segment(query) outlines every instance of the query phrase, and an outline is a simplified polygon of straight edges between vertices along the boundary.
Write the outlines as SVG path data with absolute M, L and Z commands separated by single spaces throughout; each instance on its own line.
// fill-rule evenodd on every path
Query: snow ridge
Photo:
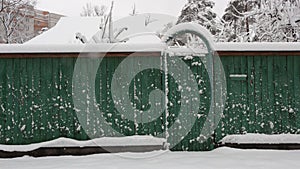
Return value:
M 59 138 L 51 141 L 40 143 L 25 145 L 0 145 L 0 150 L 8 152 L 12 152 L 16 151 L 21 152 L 32 151 L 42 147 L 45 148 L 71 147 L 97 147 L 102 146 L 100 147 L 121 146 L 136 146 L 157 145 L 162 145 L 167 141 L 163 138 L 158 138 L 151 136 L 127 136 L 125 137 L 106 137 L 94 139 L 86 141 L 79 141 L 67 138 Z

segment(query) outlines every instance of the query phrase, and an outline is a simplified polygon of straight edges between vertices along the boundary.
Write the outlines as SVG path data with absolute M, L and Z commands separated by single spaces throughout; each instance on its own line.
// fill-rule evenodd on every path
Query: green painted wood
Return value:
M 242 99 L 243 101 L 242 91 L 242 87 L 243 81 L 241 80 L 237 81 L 233 79 L 231 79 L 233 89 L 234 97 L 235 97 L 233 105 L 234 107 L 234 113 L 232 118 L 233 120 L 233 122 L 232 122 L 235 127 L 233 132 L 235 133 L 239 133 L 242 132 L 243 122 Z M 241 67 L 242 61 L 242 57 L 234 57 L 233 59 L 233 63 L 234 67 L 233 74 L 242 74 L 245 72 L 242 72 Z
M 177 84 L 170 73 L 168 77 L 169 99 L 168 110 L 170 116 L 166 119 L 165 112 L 156 120 L 148 123 L 136 124 L 132 121 L 124 119 L 116 109 L 110 92 L 112 77 L 117 67 L 121 65 L 122 70 L 129 72 L 126 76 L 130 76 L 130 68 L 143 59 L 151 64 L 153 58 L 144 56 L 134 58 L 129 65 L 122 65 L 123 57 L 114 57 L 104 58 L 98 70 L 95 82 L 96 86 L 96 98 L 97 104 L 88 97 L 93 89 L 87 84 L 92 83 L 91 76 L 84 77 L 78 83 L 87 89 L 83 94 L 87 100 L 83 100 L 82 104 L 86 109 L 80 110 L 83 116 L 92 124 L 91 128 L 83 129 L 77 117 L 72 98 L 72 79 L 76 58 L 48 58 L 0 59 L 0 94 L 1 98 L 0 117 L 0 144 L 27 144 L 49 140 L 60 137 L 67 137 L 85 141 L 91 137 L 101 137 L 109 135 L 116 135 L 115 130 L 126 135 L 142 134 L 140 135 L 150 134 L 156 136 L 165 131 L 165 125 L 167 119 L 169 128 L 176 120 L 181 98 L 178 84 Z M 196 57 L 192 60 L 184 60 L 194 74 L 198 82 L 200 101 L 200 106 L 196 121 L 191 131 L 173 150 L 186 150 L 190 151 L 209 150 L 222 138 L 227 134 L 258 133 L 300 133 L 300 86 L 300 58 L 296 56 L 229 56 L 221 58 L 227 79 L 228 99 L 223 117 L 215 133 L 205 143 L 199 144 L 199 135 L 206 119 L 210 103 L 210 85 L 207 72 L 200 59 Z M 160 70 L 145 70 L 135 76 L 129 88 L 130 98 L 134 106 L 142 111 L 149 109 L 149 95 L 154 90 L 164 90 L 164 72 Z M 84 64 L 79 65 L 82 70 L 82 74 L 92 74 L 90 66 L 94 61 L 87 58 L 80 58 Z M 102 111 L 107 123 L 111 125 L 114 130 L 100 131 L 103 124 L 99 123 L 98 109 Z M 236 80 L 230 78 L 230 74 L 246 74 L 248 78 Z M 161 111 L 164 107 L 163 102 L 164 98 L 157 98 L 161 104 L 155 111 Z M 127 90 L 120 90 L 121 96 L 125 96 Z M 170 57 L 168 59 L 168 67 L 172 66 Z M 161 60 L 162 69 L 166 63 Z M 182 72 L 182 76 L 187 76 L 187 72 Z M 170 136 L 178 134 L 174 131 Z M 193 119 L 183 119 L 188 122 Z M 183 69 L 178 66 L 178 70 Z
M 246 79 L 242 81 L 242 99 L 241 103 L 242 119 L 242 123 L 241 128 L 242 126 L 241 133 L 244 133 L 248 131 L 249 129 L 249 115 L 248 117 L 249 112 L 248 111 L 249 107 L 247 99 L 248 98 L 247 94 L 248 90 L 248 78 L 249 80 L 247 65 L 247 56 L 245 57 L 243 57 L 241 61 L 241 73 L 245 75 L 247 75 L 247 77 Z
M 268 123 L 270 130 L 271 133 L 269 134 L 273 134 L 274 132 L 275 115 L 275 95 L 274 91 L 275 89 L 274 72 L 274 57 L 267 57 L 267 63 L 268 69 L 266 73 L 267 73 L 267 85 L 268 99 L 267 104 L 268 108 L 264 111 L 269 113 L 268 114 L 264 116 L 267 116 Z
M 294 59 L 293 57 L 294 63 L 294 68 L 293 73 L 294 71 L 294 78 L 293 76 L 294 82 L 294 92 L 292 96 L 295 100 L 294 108 L 293 109 L 296 115 L 296 122 L 297 132 L 295 133 L 299 134 L 300 132 L 299 127 L 300 129 L 300 93 L 299 95 L 300 91 L 300 59 L 299 57 L 295 57 Z
M 0 60 L 1 67 L 0 68 L 0 80 L 1 78 L 0 87 L 0 107 L 1 105 L 0 112 L 0 141 L 1 143 L 5 143 L 6 142 L 5 135 L 6 137 L 5 129 L 7 118 L 6 110 L 6 105 L 7 101 L 6 100 L 7 96 L 6 89 L 6 75 L 7 77 L 6 70 L 6 60 Z
M 297 124 L 296 118 L 297 120 L 297 115 L 295 111 L 294 112 L 295 102 L 295 98 L 293 97 L 294 93 L 294 58 L 296 57 L 287 57 L 287 82 L 288 94 L 287 98 L 288 106 L 288 115 L 289 131 L 293 132 L 291 133 L 296 133 L 297 129 L 296 122 Z
M 60 77 L 60 59 L 52 59 L 52 99 L 51 104 L 53 105 L 52 112 L 52 122 L 51 127 L 54 131 L 54 136 L 55 138 L 59 137 L 61 133 L 60 124 L 61 120 L 60 119 L 60 108 L 59 110 L 60 104 L 60 95 L 59 91 L 60 81 L 59 75 Z
M 248 109 L 249 127 L 248 133 L 254 133 L 255 131 L 255 122 L 256 118 L 255 105 L 255 85 L 254 62 L 254 57 L 252 56 L 248 56 L 247 59 L 248 78 L 248 104 L 249 108 Z
M 13 81 L 13 71 L 12 71 L 14 67 L 14 60 L 12 60 L 12 59 L 7 61 L 7 69 L 8 67 L 7 74 L 7 110 L 6 112 L 7 116 L 7 120 L 5 125 L 6 133 L 5 131 L 6 135 L 5 141 L 6 139 L 6 144 L 16 144 L 15 138 L 14 140 L 15 134 L 17 138 L 18 133 L 15 133 L 14 134 L 16 126 L 15 120 L 16 118 L 13 108 L 14 110 L 14 102 L 13 85 L 12 87 Z
M 282 57 L 276 56 L 274 62 L 274 69 L 275 93 L 275 129 L 275 133 L 280 133 L 281 130 L 282 132 L 282 116 L 281 111 L 282 105 L 283 107 L 281 92 L 282 94 L 282 82 L 283 80 L 281 79 L 283 75 L 282 72 L 283 71 L 282 68 L 284 66 L 280 65 L 282 64 Z
M 26 130 L 30 139 L 30 143 L 34 142 L 35 141 L 34 134 L 34 129 L 35 121 L 33 117 L 34 117 L 32 111 L 31 104 L 33 100 L 32 91 L 32 83 L 33 71 L 32 67 L 33 63 L 32 59 L 26 59 L 26 63 L 27 77 L 28 78 L 27 81 L 26 85 L 27 87 L 27 93 L 26 91 L 27 97 L 25 101 L 26 103 L 25 111 L 26 119 Z M 49 120 L 51 120 L 50 118 Z
M 255 58 L 254 61 L 254 87 L 255 109 L 255 117 L 256 115 L 255 124 L 255 132 L 258 133 L 262 130 L 264 124 L 263 123 L 262 105 L 262 69 L 261 71 L 262 65 L 262 61 L 261 63 L 262 58 L 261 57 L 259 58 Z
M 30 134 L 28 134 L 27 127 L 30 127 L 30 125 L 27 125 L 27 117 L 30 116 L 31 116 L 27 109 L 28 90 L 27 83 L 28 78 L 27 73 L 27 65 L 25 60 L 25 63 L 22 59 L 20 66 L 20 76 L 19 74 L 20 82 L 20 89 L 19 87 L 20 94 L 20 98 L 19 96 L 20 103 L 18 103 L 22 106 L 19 106 L 19 115 L 21 132 L 22 137 L 26 143 L 30 143 Z
M 237 130 L 236 131 L 236 126 L 237 122 L 235 121 L 234 121 L 237 117 L 237 115 L 235 114 L 239 113 L 236 106 L 239 95 L 238 96 L 236 88 L 237 90 L 236 82 L 234 81 L 228 81 L 229 85 L 229 105 L 230 105 L 228 113 L 229 115 L 228 128 L 229 126 L 229 133 L 227 134 L 235 134 Z M 231 62 L 229 68 L 229 74 L 228 78 L 231 74 L 235 74 L 234 59 L 236 57 L 231 57 L 230 60 Z
M 268 115 L 268 110 L 270 110 L 270 107 L 268 93 L 268 82 L 269 84 L 268 77 L 268 68 L 267 57 L 263 56 L 261 62 L 262 60 L 261 75 L 261 96 L 262 100 L 261 101 L 262 108 L 260 113 L 262 117 L 262 121 L 261 128 L 262 126 L 261 132 L 268 134 L 271 134 L 270 124 L 269 123 L 269 119 L 270 115 Z

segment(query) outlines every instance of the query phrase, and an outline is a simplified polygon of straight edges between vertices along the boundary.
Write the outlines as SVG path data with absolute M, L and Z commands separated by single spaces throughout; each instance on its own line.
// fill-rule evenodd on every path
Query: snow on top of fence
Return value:
M 128 44 L 123 43 L 119 44 L 87 44 L 85 45 L 81 44 L 59 45 L 24 45 L 20 44 L 4 45 L 0 45 L 0 53 L 79 53 L 84 52 L 82 53 L 89 52 L 142 52 L 159 52 L 163 50 L 166 46 L 166 45 L 162 43 L 152 44 Z
M 215 43 L 215 45 L 214 46 L 216 51 L 300 51 L 300 43 L 298 42 L 290 43 L 292 42 L 286 43 L 288 42 L 274 42 L 248 43 L 235 43 L 229 42 L 231 43 Z
M 50 148 L 71 147 L 95 147 L 102 146 L 100 147 L 121 146 L 135 146 L 156 145 L 162 145 L 167 141 L 163 138 L 158 138 L 151 136 L 128 136 L 124 137 L 105 137 L 91 140 L 87 141 L 79 141 L 67 138 L 59 138 L 51 141 L 26 145 L 0 145 L 0 150 L 9 152 L 18 151 L 20 152 L 31 151 L 35 150 L 39 148 Z
M 11 45 L 3 44 L 0 45 L 0 53 L 64 53 L 97 52 L 158 52 L 163 51 L 167 49 L 166 44 L 162 43 L 153 43 L 145 44 L 131 43 L 109 44 L 87 44 L 86 45 L 80 44 L 71 44 L 67 45 L 55 44 L 48 45 L 24 44 L 9 44 Z M 273 52 L 282 51 L 300 51 L 300 43 L 293 43 L 214 43 L 214 51 L 241 51 L 239 52 L 248 51 L 275 51 Z M 187 51 L 186 48 L 182 48 L 183 53 Z M 177 52 L 180 52 L 180 49 L 176 49 Z

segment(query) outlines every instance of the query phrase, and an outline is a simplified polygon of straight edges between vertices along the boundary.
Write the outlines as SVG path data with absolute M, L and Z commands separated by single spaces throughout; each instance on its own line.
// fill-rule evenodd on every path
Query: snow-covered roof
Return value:
M 77 40 L 76 41 L 75 35 L 77 32 L 81 32 L 85 34 L 87 37 L 91 37 L 98 31 L 99 27 L 100 18 L 98 17 L 84 17 L 86 18 L 80 17 L 62 17 L 54 27 L 32 39 L 25 43 L 26 44 L 77 44 L 81 42 Z
M 26 44 L 77 44 L 82 43 L 74 37 L 78 32 L 85 36 L 88 40 L 99 31 L 99 27 L 101 22 L 101 17 L 62 17 L 59 21 L 56 26 L 27 42 Z M 140 14 L 138 15 L 125 17 L 114 22 L 114 29 L 117 30 L 126 27 L 129 29 L 120 34 L 119 39 L 123 39 L 127 37 L 131 37 L 129 41 L 131 43 L 160 43 L 160 38 L 155 34 L 161 31 L 169 23 L 175 23 L 176 17 L 160 14 Z M 149 24 L 145 25 L 145 21 L 149 20 Z

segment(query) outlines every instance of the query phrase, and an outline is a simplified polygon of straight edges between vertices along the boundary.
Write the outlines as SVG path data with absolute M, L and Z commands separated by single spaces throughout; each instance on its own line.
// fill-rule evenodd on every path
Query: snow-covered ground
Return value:
M 1 169 L 81 169 L 156 169 L 234 169 L 296 169 L 300 169 L 300 151 L 277 151 L 271 150 L 267 151 L 257 150 L 241 150 L 226 148 L 220 148 L 210 152 L 174 152 L 162 151 L 147 153 L 133 153 L 111 154 L 102 154 L 77 157 L 68 156 L 60 157 L 47 157 L 39 158 L 25 157 L 13 159 L 0 159 L 0 163 Z

